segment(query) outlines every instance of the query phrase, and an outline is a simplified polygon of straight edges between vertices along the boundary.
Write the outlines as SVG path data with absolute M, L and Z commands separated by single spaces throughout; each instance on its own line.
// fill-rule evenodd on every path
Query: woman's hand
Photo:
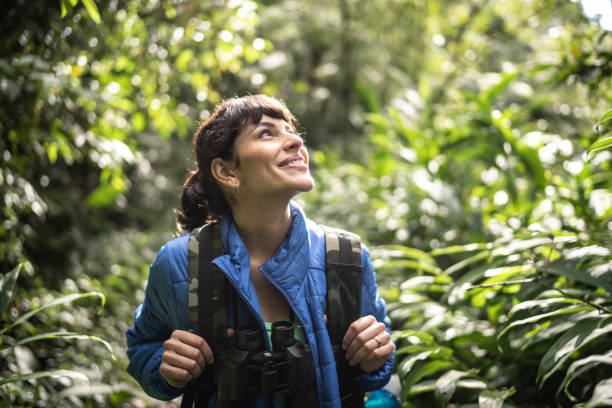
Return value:
M 170 337 L 164 344 L 164 351 L 162 355 L 162 362 L 160 366 L 160 372 L 169 385 L 176 388 L 184 388 L 191 380 L 199 377 L 205 369 L 207 365 L 213 364 L 214 360 L 213 353 L 207 342 L 201 337 L 195 334 L 181 330 L 175 330 Z
M 343 339 L 342 347 L 346 352 L 345 356 L 351 366 L 359 364 L 362 370 L 367 373 L 373 372 L 382 366 L 391 355 L 395 348 L 394 344 L 391 341 L 391 336 L 385 330 L 385 324 L 377 321 L 372 315 L 362 317 L 351 324 Z

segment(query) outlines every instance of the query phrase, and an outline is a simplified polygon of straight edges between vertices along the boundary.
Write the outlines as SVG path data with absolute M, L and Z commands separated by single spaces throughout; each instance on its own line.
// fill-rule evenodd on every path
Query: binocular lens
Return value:
M 236 344 L 237 348 L 243 350 L 258 350 L 263 347 L 262 340 L 260 333 L 257 327 L 251 326 L 241 328 L 237 331 L 237 335 Z
M 294 337 L 294 324 L 290 321 L 282 320 L 284 321 L 278 321 L 273 323 L 271 329 L 271 335 L 272 347 L 274 351 L 284 351 L 286 347 L 290 346 L 295 342 Z

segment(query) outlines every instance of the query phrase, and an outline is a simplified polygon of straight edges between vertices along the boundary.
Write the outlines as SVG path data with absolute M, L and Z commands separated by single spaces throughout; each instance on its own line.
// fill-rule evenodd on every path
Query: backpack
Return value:
M 322 226 L 325 233 L 325 251 L 327 298 L 327 327 L 335 358 L 342 406 L 347 407 L 363 407 L 363 393 L 358 390 L 360 371 L 359 366 L 351 367 L 344 357 L 341 342 L 351 323 L 361 316 L 361 294 L 362 276 L 360 239 L 357 235 L 338 229 Z M 209 223 L 192 231 L 189 238 L 188 259 L 189 284 L 188 291 L 188 313 L 189 331 L 199 335 L 207 340 L 215 356 L 220 356 L 227 347 L 226 328 L 227 292 L 229 284 L 224 274 L 211 260 L 226 254 L 221 240 L 219 223 Z M 183 396 L 181 408 L 204 408 L 216 391 L 214 380 L 214 366 L 209 368 L 187 388 Z

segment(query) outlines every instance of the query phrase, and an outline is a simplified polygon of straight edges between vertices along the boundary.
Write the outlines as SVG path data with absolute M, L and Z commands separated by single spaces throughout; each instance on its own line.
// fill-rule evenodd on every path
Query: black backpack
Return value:
M 358 366 L 351 367 L 345 359 L 341 344 L 343 337 L 351 323 L 361 316 L 361 287 L 362 283 L 361 244 L 358 236 L 348 232 L 323 226 L 326 245 L 327 327 L 336 362 L 342 407 L 363 407 L 363 394 L 358 390 L 360 370 Z M 218 223 L 211 223 L 193 230 L 189 236 L 188 259 L 189 284 L 188 295 L 189 331 L 206 339 L 215 356 L 220 356 L 227 347 L 226 327 L 227 297 L 228 283 L 224 273 L 211 261 L 217 257 L 226 254 L 220 236 L 220 228 Z M 205 408 L 209 400 L 216 391 L 213 366 L 207 368 L 199 378 L 193 381 L 184 393 L 181 408 Z

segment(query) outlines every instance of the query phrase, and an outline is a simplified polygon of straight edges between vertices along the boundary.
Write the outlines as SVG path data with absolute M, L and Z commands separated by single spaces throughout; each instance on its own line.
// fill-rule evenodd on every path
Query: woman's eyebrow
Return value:
M 275 123 L 266 121 L 262 121 L 264 122 L 260 122 L 255 126 L 255 130 L 256 129 L 260 127 L 275 128 L 278 126 Z M 284 123 L 284 128 L 293 131 L 293 129 L 289 123 L 283 121 Z
M 276 127 L 274 123 L 265 121 L 263 122 L 259 122 L 256 127 L 268 127 L 272 128 Z

